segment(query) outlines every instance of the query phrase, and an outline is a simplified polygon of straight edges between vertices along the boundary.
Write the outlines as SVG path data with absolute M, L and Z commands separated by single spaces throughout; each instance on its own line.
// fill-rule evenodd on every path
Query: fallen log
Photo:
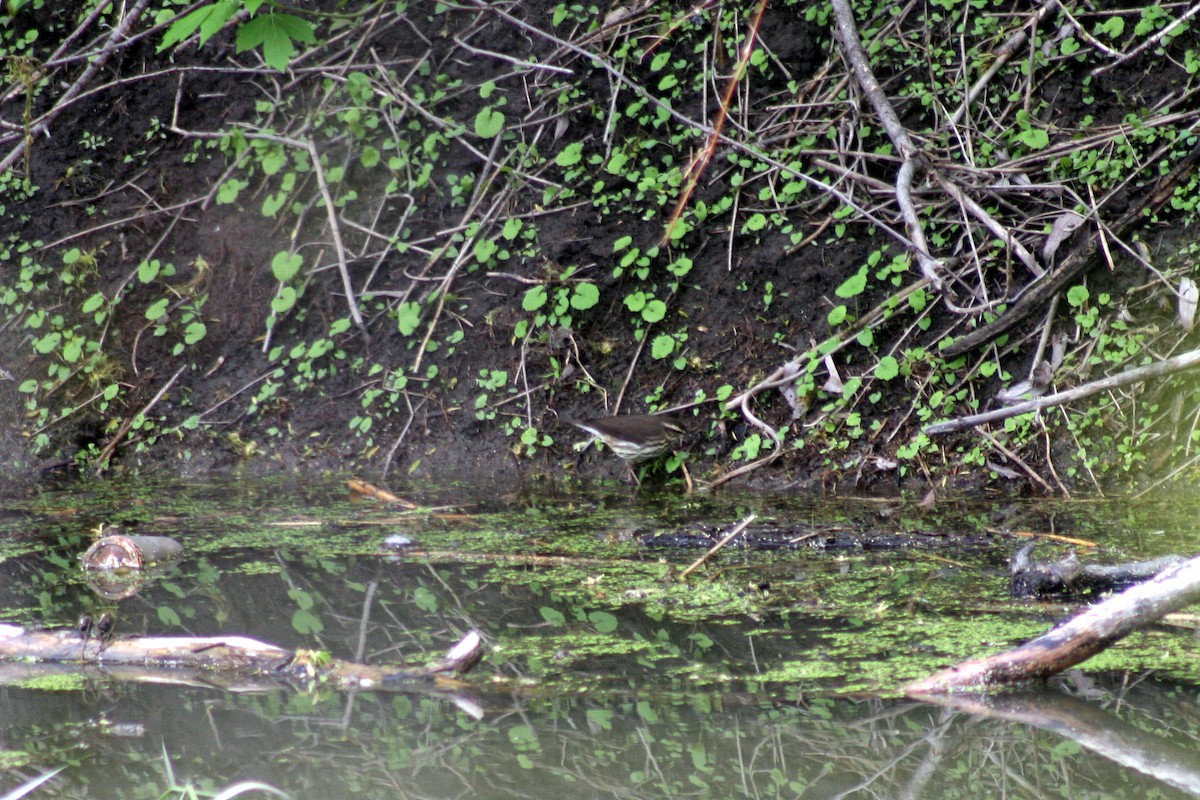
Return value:
M 35 630 L 0 623 L 0 662 L 70 664 L 103 667 L 137 667 L 207 672 L 225 678 L 265 678 L 347 689 L 360 689 L 465 674 L 479 662 L 483 651 L 481 635 L 471 630 L 441 659 L 423 668 L 376 666 L 336 659 L 321 651 L 291 650 L 242 636 L 204 637 L 137 636 L 106 639 L 81 637 L 77 628 Z
M 1192 558 L 1167 568 L 1150 581 L 1137 585 L 1094 606 L 1047 633 L 1017 648 L 984 659 L 966 661 L 902 688 L 907 695 L 917 696 L 969 691 L 985 691 L 996 687 L 1049 677 L 1093 656 L 1130 633 L 1159 619 L 1166 614 L 1200 601 L 1200 558 Z

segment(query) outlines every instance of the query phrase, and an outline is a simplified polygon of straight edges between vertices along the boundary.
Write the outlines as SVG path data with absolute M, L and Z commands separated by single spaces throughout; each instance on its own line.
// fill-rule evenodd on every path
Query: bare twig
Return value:
M 1200 2 L 1189 8 L 1185 13 L 1134 48 L 1109 64 L 1095 68 L 1091 73 L 1093 77 L 1108 71 L 1134 58 L 1147 49 L 1154 46 L 1164 38 L 1171 35 L 1173 31 L 1186 21 L 1200 12 Z
M 950 357 L 969 351 L 1003 334 L 1032 314 L 1089 265 L 1102 234 L 1098 230 L 1077 246 L 1050 272 L 1034 284 L 996 320 L 980 327 L 942 348 L 942 353 Z M 1119 237 L 1135 222 L 1143 217 L 1147 210 L 1155 211 L 1172 196 L 1175 188 L 1193 169 L 1200 160 L 1200 143 L 1166 175 L 1162 176 L 1152 191 L 1138 202 L 1132 203 L 1127 211 L 1108 228 Z
M 111 457 L 138 417 L 143 417 L 150 412 L 157 403 L 164 397 L 171 387 L 187 368 L 186 364 L 181 366 L 148 403 L 135 413 L 129 416 L 103 449 L 96 460 L 96 471 L 98 475 L 106 470 Z
M 927 426 L 925 432 L 932 435 L 957 431 L 1000 420 L 1033 412 L 1092 396 L 1099 393 L 1160 376 L 1170 375 L 1200 366 L 1200 350 L 1192 350 L 1184 354 L 1130 370 L 1067 390 L 1008 407 Z
M 50 110 L 34 121 L 30 135 L 45 133 L 50 123 L 65 110 L 69 103 L 107 62 L 120 46 L 134 24 L 149 5 L 150 0 L 137 0 L 111 32 L 103 48 L 88 65 L 78 79 L 67 89 Z M 8 170 L 24 151 L 24 143 L 11 150 L 0 162 L 0 173 Z
M 744 519 L 710 549 L 682 572 L 679 577 L 682 582 L 693 572 L 709 560 L 745 530 L 758 517 L 754 514 L 750 514 Z

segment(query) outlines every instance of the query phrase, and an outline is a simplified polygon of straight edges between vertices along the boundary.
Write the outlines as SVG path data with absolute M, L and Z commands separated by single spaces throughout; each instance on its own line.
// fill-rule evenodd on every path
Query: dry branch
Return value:
M 926 426 L 925 433 L 932 435 L 957 431 L 1067 403 L 1154 377 L 1173 374 L 1200 366 L 1200 348 L 1153 364 L 1136 368 L 1064 391 L 1007 407 Z
M 1045 678 L 1085 661 L 1127 635 L 1156 621 L 1166 614 L 1200 601 L 1200 558 L 1192 558 L 1165 570 L 1152 580 L 1133 587 L 1089 609 L 1049 632 L 1017 648 L 984 659 L 967 661 L 904 687 L 904 691 L 911 695 L 940 694 L 965 691 L 982 691 L 995 687 Z
M 131 637 L 108 640 L 81 637 L 76 629 L 33 630 L 5 624 L 0 626 L 0 661 L 32 663 L 77 664 L 101 667 L 137 667 L 159 670 L 199 670 L 233 677 L 264 678 L 310 684 L 317 682 L 342 688 L 365 688 L 450 674 L 464 674 L 477 664 L 483 653 L 482 638 L 472 630 L 441 659 L 424 668 L 389 668 L 319 657 L 308 651 L 294 651 L 245 637 Z
M 149 0 L 140 0 L 129 9 L 113 29 L 101 51 L 90 62 L 78 79 L 67 89 L 50 110 L 34 121 L 30 129 L 25 134 L 29 137 L 46 133 L 50 122 L 57 118 L 70 104 L 73 97 L 78 94 L 106 63 L 117 50 L 125 44 L 130 30 L 149 4 Z M 26 144 L 22 143 L 0 161 L 0 174 L 9 169 L 25 150 Z
M 941 349 L 941 354 L 948 358 L 970 351 L 1001 335 L 1037 311 L 1072 280 L 1088 267 L 1105 234 L 1103 227 L 1099 226 L 1090 236 L 1074 248 L 1060 264 L 1030 287 L 997 319 L 957 339 Z M 1144 218 L 1147 211 L 1154 213 L 1171 197 L 1175 189 L 1192 170 L 1200 159 L 1200 145 L 1196 145 L 1167 175 L 1163 176 L 1142 200 L 1133 204 L 1110 228 L 1111 235 L 1119 237 L 1137 221 Z

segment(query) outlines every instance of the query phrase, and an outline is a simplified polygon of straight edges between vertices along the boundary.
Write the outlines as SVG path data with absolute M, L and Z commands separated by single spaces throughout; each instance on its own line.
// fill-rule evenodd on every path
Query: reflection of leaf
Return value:
M 173 627 L 181 625 L 181 618 L 175 610 L 167 606 L 160 606 L 157 610 L 157 615 L 159 619 L 164 625 Z
M 308 610 L 303 609 L 299 609 L 293 614 L 292 621 L 292 626 L 298 633 L 306 635 L 318 634 L 322 632 L 324 628 L 323 624 L 317 616 Z
M 438 606 L 438 602 L 436 596 L 425 587 L 419 587 L 414 591 L 413 600 L 418 608 L 427 613 L 436 613 Z
M 288 591 L 289 598 L 296 602 L 297 606 L 302 610 L 306 610 L 310 609 L 314 606 L 315 602 L 311 594 L 302 589 L 297 588 L 293 588 Z
M 537 748 L 538 744 L 538 739 L 534 730 L 529 725 L 521 724 L 508 729 L 508 737 L 511 743 L 519 747 L 526 748 Z
M 594 725 L 602 730 L 608 731 L 612 729 L 613 711 L 610 709 L 589 709 L 586 713 L 587 720 Z
M 595 611 L 588 614 L 588 619 L 593 625 L 599 633 L 610 633 L 616 630 L 618 626 L 617 618 L 613 614 L 603 611 Z
M 559 626 L 565 624 L 565 616 L 559 610 L 549 607 L 541 607 L 539 610 L 542 617 L 548 624 Z

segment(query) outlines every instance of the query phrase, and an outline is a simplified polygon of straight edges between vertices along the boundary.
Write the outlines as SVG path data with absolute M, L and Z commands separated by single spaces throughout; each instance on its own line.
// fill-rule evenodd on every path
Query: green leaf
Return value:
M 522 303 L 522 307 L 525 311 L 530 312 L 535 311 L 543 307 L 547 301 L 547 292 L 544 286 L 539 285 L 530 288 L 525 294 Z
M 170 300 L 164 296 L 149 306 L 144 313 L 146 318 L 151 321 L 157 321 L 165 315 Z
M 675 351 L 676 340 L 670 335 L 663 334 L 656 336 L 652 342 L 652 357 L 659 360 L 671 356 Z
M 857 273 L 846 280 L 835 290 L 835 294 L 839 297 L 846 299 L 858 296 L 865 290 L 867 280 L 868 268 L 865 264 Z
M 303 262 L 302 257 L 298 254 L 285 251 L 278 251 L 273 258 L 271 267 L 274 276 L 279 282 L 286 283 L 296 276 Z
M 77 363 L 81 355 L 83 343 L 81 339 L 73 338 L 67 341 L 61 351 L 62 358 L 68 363 Z
M 261 209 L 262 216 L 269 218 L 274 218 L 280 209 L 286 205 L 288 199 L 288 195 L 285 191 L 274 194 L 267 194 L 264 198 Z
M 89 314 L 101 307 L 107 301 L 105 295 L 101 292 L 96 292 L 86 300 L 81 308 L 82 313 Z
M 266 149 L 263 153 L 260 160 L 260 164 L 263 170 L 264 174 L 272 176 L 280 172 L 287 163 L 287 155 L 282 146 L 272 143 L 272 146 Z
M 240 53 L 256 47 L 262 47 L 264 61 L 271 67 L 281 72 L 286 70 L 296 50 L 294 42 L 298 41 L 307 44 L 313 44 L 317 41 L 311 24 L 302 18 L 288 13 L 271 12 L 247 21 L 239 27 L 236 38 L 236 50 Z
M 1125 29 L 1125 22 L 1123 17 L 1114 14 L 1106 19 L 1103 23 L 1097 25 L 1095 31 L 1097 35 L 1104 34 L 1111 38 L 1115 39 L 1121 37 Z
M 876 378 L 886 381 L 895 378 L 899 373 L 899 365 L 896 359 L 892 356 L 888 355 L 881 358 L 874 372 Z
M 677 277 L 682 278 L 690 272 L 693 266 L 693 262 L 689 257 L 681 255 L 667 267 L 670 272 Z
M 582 142 L 573 142 L 565 147 L 557 156 L 555 160 L 556 165 L 563 167 L 573 166 L 582 160 L 582 150 L 583 146 Z
M 200 34 L 199 41 L 201 46 L 227 23 L 239 9 L 241 4 L 236 0 L 217 0 L 219 1 L 184 15 L 169 27 L 158 48 L 159 53 L 185 40 L 198 30 Z
M 186 326 L 184 334 L 184 342 L 189 345 L 193 345 L 203 339 L 206 335 L 207 330 L 205 323 L 198 321 L 193 321 Z
M 842 324 L 847 319 L 848 311 L 846 305 L 840 305 L 830 310 L 827 316 L 827 323 L 832 327 Z
M 598 304 L 599 296 L 599 290 L 593 283 L 585 282 L 576 286 L 570 300 L 571 307 L 577 310 L 585 310 L 593 307 Z
M 477 136 L 484 139 L 491 139 L 498 135 L 503 128 L 505 120 L 504 114 L 493 107 L 487 105 L 477 113 L 474 123 L 474 129 Z
M 1044 149 L 1049 143 L 1049 137 L 1046 131 L 1039 129 L 1029 128 L 1018 133 L 1016 138 L 1027 146 L 1032 150 L 1037 150 Z
M 406 337 L 411 335 L 416 331 L 419 326 L 421 313 L 421 308 L 418 303 L 409 301 L 401 304 L 397 311 L 397 319 L 398 329 L 401 334 Z
M 475 242 L 473 252 L 476 260 L 481 264 L 486 265 L 499 248 L 499 245 L 494 241 L 490 239 L 480 239 Z
M 221 185 L 218 191 L 216 199 L 218 205 L 226 205 L 235 202 L 241 190 L 248 186 L 248 182 L 236 179 L 230 179 Z
M 295 305 L 297 298 L 295 290 L 290 286 L 281 286 L 277 294 L 272 300 L 270 305 L 274 313 L 278 314 L 282 314 L 288 311 Z
M 1086 287 L 1081 285 L 1077 285 L 1068 290 L 1067 297 L 1069 304 L 1075 308 L 1080 308 L 1089 301 L 1090 294 Z
M 666 314 L 667 308 L 664 302 L 660 300 L 654 299 L 647 302 L 641 313 L 644 320 L 649 323 L 654 323 L 662 320 Z
M 156 278 L 160 270 L 160 261 L 156 260 L 144 261 L 140 263 L 138 270 L 138 278 L 141 283 L 148 284 Z

